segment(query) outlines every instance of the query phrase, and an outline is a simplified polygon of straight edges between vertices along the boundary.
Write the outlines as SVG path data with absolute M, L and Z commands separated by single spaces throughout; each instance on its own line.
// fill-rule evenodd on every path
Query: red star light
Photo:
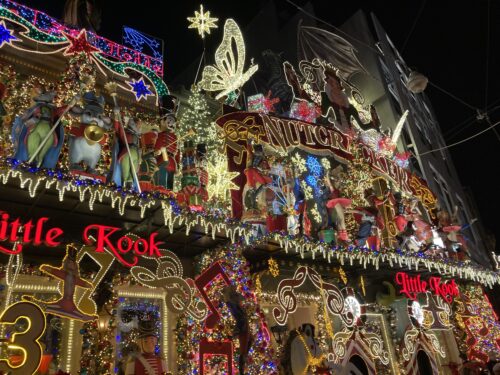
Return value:
M 64 55 L 73 55 L 84 52 L 84 53 L 89 54 L 93 53 L 98 51 L 98 49 L 90 44 L 87 40 L 86 30 L 82 29 L 79 33 L 77 37 L 75 37 L 69 34 L 64 34 L 70 43 L 70 44 L 64 52 Z

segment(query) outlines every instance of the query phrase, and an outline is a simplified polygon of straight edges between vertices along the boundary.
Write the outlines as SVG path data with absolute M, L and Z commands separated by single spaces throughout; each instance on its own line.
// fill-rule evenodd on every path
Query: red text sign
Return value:
M 119 237 L 116 235 L 122 228 L 96 224 L 91 224 L 86 227 L 83 232 L 83 239 L 86 245 L 93 245 L 96 247 L 95 251 L 101 253 L 106 249 L 114 254 L 118 261 L 127 267 L 131 267 L 136 265 L 140 256 L 157 257 L 161 257 L 159 246 L 164 243 L 156 240 L 157 233 L 155 232 L 150 234 L 148 240 L 137 236 L 137 238 L 126 235 Z M 47 224 L 49 217 L 42 217 L 36 220 L 30 220 L 23 224 L 19 218 L 12 219 L 8 213 L 0 211 L 0 253 L 13 254 L 18 254 L 22 251 L 25 244 L 32 244 L 35 246 L 43 245 L 53 247 L 58 246 L 61 244 L 64 233 L 63 229 L 56 227 L 49 228 Z M 132 256 L 125 258 L 126 253 Z M 10 246 L 4 244 L 4 242 L 10 243 Z
M 141 238 L 134 239 L 126 235 L 122 236 L 115 240 L 111 240 L 111 236 L 122 228 L 103 225 L 92 224 L 86 227 L 83 234 L 84 241 L 88 245 L 96 245 L 96 252 L 104 252 L 106 248 L 112 252 L 119 261 L 127 267 L 131 267 L 137 264 L 139 256 L 146 255 L 150 257 L 161 257 L 161 256 L 158 246 L 164 243 L 160 241 L 154 241 L 158 233 L 155 232 L 149 235 L 149 239 L 148 240 Z M 126 261 L 122 256 L 128 253 L 133 253 L 132 261 L 130 262 Z M 95 234 L 95 240 L 91 239 L 91 234 Z
M 422 280 L 420 275 L 415 276 L 411 276 L 404 272 L 398 272 L 396 275 L 396 282 L 400 287 L 399 293 L 404 295 L 412 300 L 416 300 L 418 294 L 430 291 L 435 295 L 441 296 L 447 303 L 451 303 L 454 297 L 459 295 L 458 287 L 454 279 L 444 282 L 443 283 L 441 277 L 431 277 L 426 281 Z
M 45 226 L 46 222 L 50 219 L 46 217 L 39 218 L 37 221 L 30 220 L 23 225 L 19 218 L 12 221 L 8 213 L 0 211 L 0 241 L 2 242 L 6 241 L 15 244 L 9 248 L 0 245 L 0 252 L 12 255 L 13 254 L 18 254 L 22 251 L 24 243 L 25 244 L 33 243 L 33 245 L 38 246 L 43 243 L 47 246 L 58 246 L 61 242 L 56 239 L 63 235 L 63 230 L 59 228 L 51 228 L 47 230 Z

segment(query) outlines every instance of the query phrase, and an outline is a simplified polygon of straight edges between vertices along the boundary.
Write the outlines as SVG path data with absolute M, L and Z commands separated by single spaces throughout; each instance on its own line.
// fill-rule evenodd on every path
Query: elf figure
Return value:
M 379 211 L 379 207 L 383 204 L 385 200 L 378 197 L 373 189 L 369 188 L 364 192 L 365 199 L 369 204 L 369 206 L 355 208 L 352 212 L 353 212 L 355 220 L 359 223 L 359 226 L 356 238 L 356 245 L 362 247 L 367 246 L 373 249 L 378 250 L 380 247 L 380 239 L 378 235 L 378 230 L 383 230 L 384 226 L 384 223 Z
M 349 242 L 350 240 L 346 229 L 345 216 L 345 210 L 351 206 L 352 200 L 344 197 L 343 197 L 339 187 L 345 177 L 343 168 L 340 164 L 338 167 L 328 172 L 328 174 L 325 178 L 325 182 L 328 187 L 330 192 L 328 201 L 326 205 L 329 214 L 337 232 L 337 240 L 345 242 Z

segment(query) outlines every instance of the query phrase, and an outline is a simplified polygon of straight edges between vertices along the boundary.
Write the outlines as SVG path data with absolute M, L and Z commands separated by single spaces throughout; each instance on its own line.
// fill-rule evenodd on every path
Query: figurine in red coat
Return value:
M 156 185 L 173 191 L 174 180 L 174 176 L 177 170 L 180 156 L 177 137 L 175 133 L 175 129 L 177 121 L 175 115 L 177 108 L 177 99 L 172 96 L 167 96 L 162 99 L 163 105 L 160 109 L 160 128 L 154 148 L 157 161 L 158 170 L 155 174 L 154 180 Z
M 139 328 L 140 334 L 138 339 L 141 352 L 130 356 L 127 362 L 125 370 L 125 375 L 167 375 L 167 368 L 166 361 L 160 356 L 155 353 L 155 350 L 158 343 L 158 338 L 155 333 L 155 322 L 151 320 L 139 322 Z

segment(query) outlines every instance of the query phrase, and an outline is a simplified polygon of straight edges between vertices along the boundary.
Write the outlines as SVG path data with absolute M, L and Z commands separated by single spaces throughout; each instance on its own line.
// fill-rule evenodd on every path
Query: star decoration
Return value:
M 271 258 L 268 259 L 268 269 L 270 273 L 273 277 L 275 277 L 279 276 L 279 266 L 276 260 L 271 257 Z
M 217 28 L 216 21 L 218 21 L 218 18 L 210 18 L 210 11 L 204 12 L 203 5 L 200 5 L 200 11 L 195 11 L 194 17 L 187 17 L 187 20 L 191 23 L 188 28 L 192 29 L 193 27 L 197 29 L 200 36 L 204 39 L 205 33 L 210 35 L 210 28 Z
M 209 161 L 207 164 L 207 170 L 209 178 L 209 182 L 207 188 L 208 195 L 210 199 L 214 198 L 218 200 L 227 200 L 227 190 L 237 190 L 238 187 L 232 180 L 240 174 L 237 172 L 231 172 L 227 170 L 227 162 L 224 156 L 219 155 L 214 162 Z
M 149 96 L 153 94 L 151 90 L 149 89 L 149 85 L 145 84 L 143 78 L 142 78 L 137 81 L 134 79 L 131 81 L 126 83 L 132 88 L 132 90 L 136 97 L 136 101 L 140 101 L 143 96 L 146 100 L 148 95 Z
M 87 39 L 86 30 L 82 29 L 76 37 L 69 34 L 64 34 L 70 43 L 70 44 L 63 53 L 67 56 L 70 55 L 74 55 L 82 52 L 88 54 L 99 51 L 98 49 L 89 43 Z
M 346 286 L 348 281 L 347 276 L 345 272 L 342 267 L 339 267 L 338 274 L 339 272 L 339 276 L 342 281 Z
M 9 30 L 6 26 L 4 22 L 5 21 L 0 21 L 0 47 L 2 47 L 4 43 L 9 44 L 11 44 L 13 40 L 17 40 L 19 38 L 17 38 L 12 34 L 12 30 Z

